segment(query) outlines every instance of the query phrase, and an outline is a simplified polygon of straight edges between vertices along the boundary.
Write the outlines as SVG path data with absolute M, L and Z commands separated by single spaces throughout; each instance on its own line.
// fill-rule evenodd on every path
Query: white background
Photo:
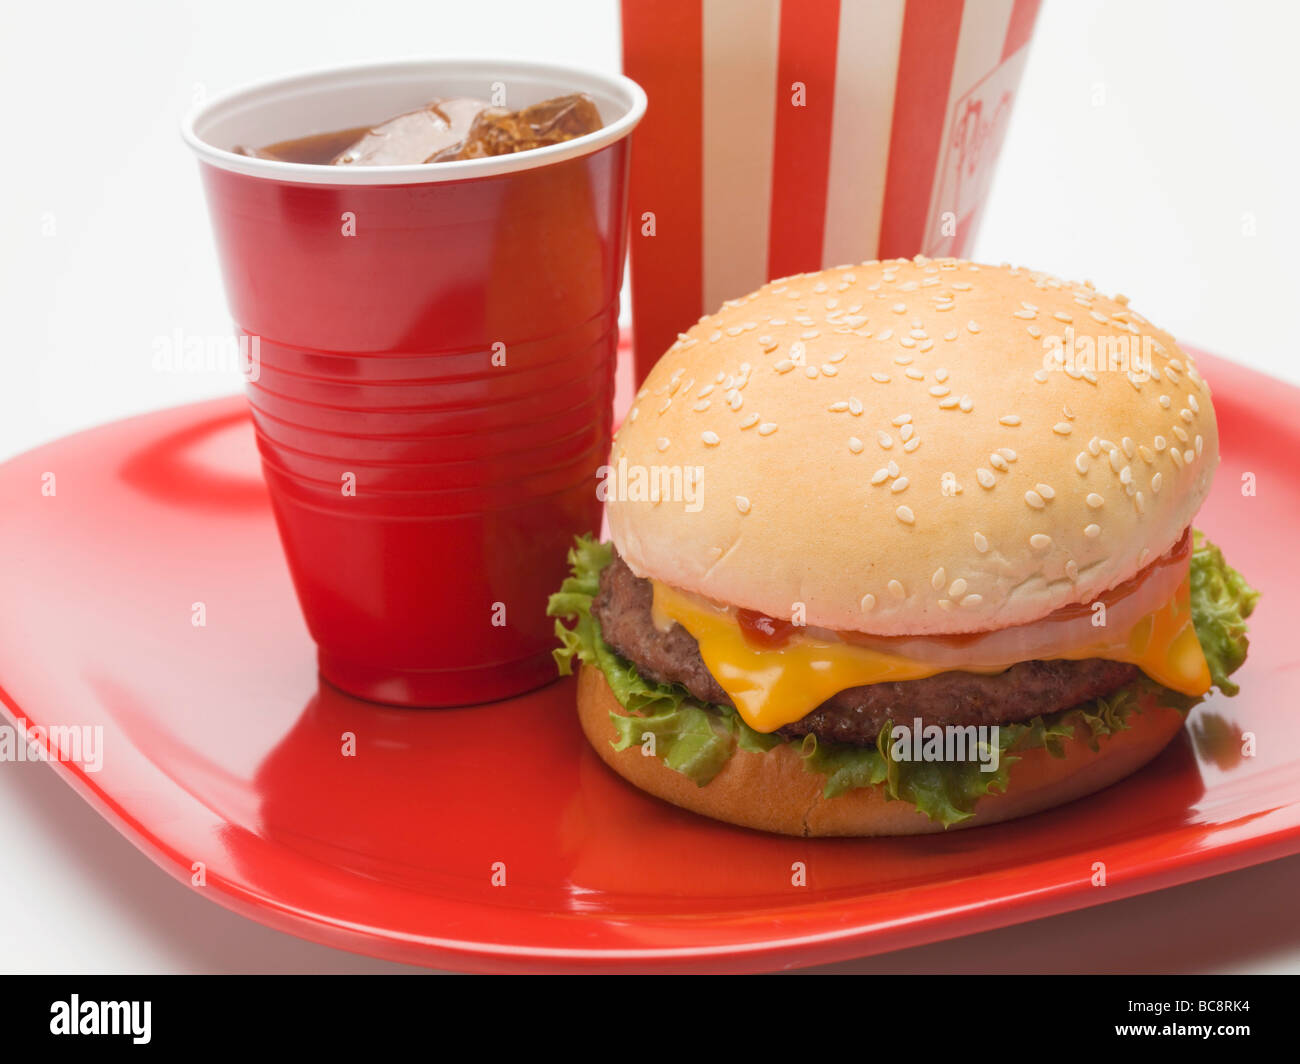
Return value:
M 0 459 L 77 429 L 145 410 L 238 391 L 237 377 L 159 373 L 151 365 L 157 336 L 226 334 L 229 327 L 195 166 L 176 134 L 179 117 L 196 95 L 286 71 L 343 62 L 417 55 L 491 53 L 618 69 L 618 6 L 611 0 L 484 2 L 156 2 L 6 5 L 0 15 L 0 87 L 9 159 L 0 172 L 0 286 L 6 377 L 0 389 Z M 1182 339 L 1300 384 L 1297 330 L 1276 324 L 1296 309 L 1297 206 L 1300 4 L 1046 0 L 975 257 L 1028 264 L 1129 294 L 1137 309 Z M 0 785 L 0 971 L 374 971 L 403 969 L 297 940 L 232 915 L 170 880 L 88 808 L 42 764 L 2 764 Z M 1300 971 L 1300 912 L 1294 904 L 1300 857 L 1136 899 L 838 967 L 866 971 Z

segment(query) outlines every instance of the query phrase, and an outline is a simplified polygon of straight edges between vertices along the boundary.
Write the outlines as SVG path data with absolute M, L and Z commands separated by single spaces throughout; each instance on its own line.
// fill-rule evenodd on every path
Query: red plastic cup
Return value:
M 232 315 L 240 332 L 259 339 L 259 366 L 247 384 L 255 431 L 280 535 L 324 678 L 353 695 L 401 705 L 462 705 L 505 697 L 542 685 L 554 676 L 545 600 L 564 578 L 566 549 L 575 534 L 600 527 L 594 477 L 609 448 L 625 233 L 629 135 L 645 110 L 645 94 L 630 79 L 557 66 L 502 60 L 428 60 L 356 66 L 278 79 L 221 96 L 201 106 L 184 122 L 184 137 L 198 156 Z M 335 168 L 257 160 L 229 150 L 375 122 L 443 96 L 475 96 L 515 108 L 578 90 L 592 95 L 606 124 L 602 130 L 559 145 L 513 155 L 423 166 Z

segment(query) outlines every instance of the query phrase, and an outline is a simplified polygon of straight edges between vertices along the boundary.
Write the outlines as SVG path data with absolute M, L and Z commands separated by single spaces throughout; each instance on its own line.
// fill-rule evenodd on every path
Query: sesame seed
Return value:
M 906 377 L 913 380 L 922 381 L 925 379 L 925 374 L 919 370 L 909 369 L 904 372 Z
M 666 450 L 670 444 L 670 440 L 664 436 L 657 439 L 656 444 L 657 450 L 661 452 Z
M 980 605 L 983 600 L 981 595 L 976 593 L 972 593 L 965 596 L 960 602 L 963 607 L 971 608 Z
M 974 532 L 974 544 L 977 551 L 981 553 L 987 552 L 989 544 L 986 537 L 981 532 Z
M 906 312 L 906 306 L 902 303 L 895 303 L 891 308 L 896 314 L 902 314 Z
M 878 485 L 882 483 L 888 478 L 889 474 L 888 470 L 882 467 L 875 472 L 871 479 L 871 485 Z
M 977 480 L 981 486 L 987 489 L 991 489 L 995 484 L 996 480 L 993 474 L 986 468 L 981 467 L 976 470 L 976 476 Z
M 1024 310 L 1018 310 L 1013 313 L 1014 317 L 1022 319 L 1031 320 L 1037 316 L 1034 311 Z
M 855 416 L 860 416 L 863 412 L 863 404 L 857 398 L 851 397 L 848 404 L 851 414 Z
M 975 334 L 980 333 L 980 327 L 976 321 L 969 320 L 966 327 L 970 333 Z
M 943 339 L 950 342 L 956 340 L 958 336 L 958 330 L 950 330 L 944 333 Z
M 952 583 L 949 589 L 949 597 L 956 599 L 961 598 L 966 592 L 968 585 L 966 580 L 962 578 L 957 578 Z
M 1062 311 L 1057 311 L 1053 313 L 1053 317 L 1057 320 L 1067 324 L 1072 323 L 1073 317 L 1069 313 Z
M 667 412 L 671 405 L 672 399 L 666 399 L 662 405 L 658 409 L 657 413 L 661 415 Z
M 711 399 L 703 399 L 693 404 L 692 408 L 694 411 L 701 412 L 708 410 L 711 405 Z
M 919 437 L 917 437 L 906 442 L 903 446 L 903 450 L 908 453 L 910 453 L 917 449 L 920 445 L 921 441 Z
M 714 431 L 706 431 L 702 433 L 701 439 L 707 446 L 715 446 L 719 444 L 720 440 L 719 436 Z
M 896 516 L 900 522 L 909 525 L 914 524 L 914 515 L 912 510 L 906 506 L 899 506 L 896 510 Z
M 1180 418 L 1185 422 L 1190 423 L 1193 419 L 1192 413 L 1188 408 L 1184 408 L 1179 411 Z
M 877 338 L 881 341 L 886 341 L 892 337 L 893 333 L 892 329 L 887 328 L 878 334 Z
M 1066 562 L 1064 569 L 1068 578 L 1073 582 L 1077 582 L 1078 578 L 1078 570 L 1077 563 L 1072 560 Z
M 1137 449 L 1139 455 L 1147 464 L 1151 464 L 1154 460 L 1154 454 L 1152 450 L 1145 445 L 1139 445 Z
M 1155 473 L 1151 480 L 1151 489 L 1153 494 L 1158 494 L 1162 483 L 1162 473 Z
M 750 513 L 751 505 L 749 499 L 744 496 L 735 496 L 735 503 L 740 513 L 745 514 Z
M 1037 509 L 1041 509 L 1045 508 L 1045 502 L 1039 492 L 1031 489 L 1025 492 L 1024 498 L 1027 504 L 1033 508 Z
M 1131 467 L 1126 464 L 1120 472 L 1119 478 L 1121 483 L 1126 485 L 1132 482 L 1133 478 Z
M 1123 453 L 1117 448 L 1109 450 L 1109 463 L 1113 472 L 1119 472 L 1124 465 Z
M 759 422 L 760 416 L 756 413 L 747 414 L 740 424 L 742 430 L 750 428 Z
M 837 401 L 828 405 L 827 410 L 830 412 L 845 412 L 849 409 L 849 405 L 847 401 Z
M 821 370 L 822 374 L 826 376 L 833 376 L 837 375 L 838 371 L 837 367 L 833 364 L 829 363 L 822 363 Z
M 758 431 L 761 436 L 767 436 L 777 431 L 777 423 L 766 422 L 759 425 Z
M 1006 472 L 1009 468 L 1007 461 L 1001 455 L 993 454 L 989 458 L 989 464 L 1001 472 Z
M 1156 435 L 1153 440 L 1154 447 L 1157 452 L 1163 452 L 1167 446 L 1167 441 L 1165 437 L 1161 435 Z
M 1203 437 L 1199 434 L 1195 437 L 1194 444 L 1195 455 L 1198 457 L 1202 455 L 1203 451 Z
M 805 373 L 808 378 L 812 379 L 818 377 L 818 368 L 814 365 L 809 365 L 805 367 Z
M 794 368 L 794 363 L 788 359 L 784 359 L 777 362 L 773 367 L 776 372 L 780 373 L 784 373 L 788 372 Z
M 1196 458 L 1195 452 L 1191 449 L 1183 451 L 1183 456 L 1185 463 L 1189 464 Z
M 900 438 L 905 442 L 911 439 L 915 431 L 913 427 L 910 423 L 905 423 L 900 429 L 899 434 Z
M 941 385 L 934 385 L 929 388 L 929 394 L 937 398 L 945 396 L 949 394 L 950 390 L 947 386 Z M 924 379 L 923 373 L 918 379 Z M 910 372 L 908 375 L 911 376 Z
M 1100 526 L 1094 523 L 1091 523 L 1086 526 L 1083 531 L 1084 535 L 1088 538 L 1097 538 L 1101 532 Z
M 723 335 L 721 331 L 714 331 L 709 337 L 709 343 L 715 343 L 722 339 L 722 335 Z
M 1199 404 L 1194 394 L 1189 393 L 1187 397 L 1188 407 L 1194 412 L 1199 413 Z
M 875 607 L 876 599 L 873 594 L 869 593 L 863 595 L 860 601 L 860 606 L 863 612 L 869 612 Z
M 1032 325 L 1027 326 L 1027 331 L 1030 336 L 1035 339 L 1040 339 L 1043 334 L 1042 329 L 1036 325 Z
M 1158 401 L 1160 406 L 1165 409 L 1170 409 L 1172 402 L 1168 395 L 1160 395 Z
M 906 476 L 899 476 L 891 485 L 890 491 L 894 493 L 899 493 L 905 490 L 908 486 L 910 482 Z
M 1184 444 L 1189 442 L 1189 437 L 1186 431 L 1181 426 L 1175 425 L 1172 430 L 1177 439 Z
M 942 589 L 946 580 L 945 569 L 941 565 L 933 574 L 931 580 L 932 587 L 937 591 Z
M 1144 513 L 1145 505 L 1144 495 L 1141 491 L 1137 491 L 1134 498 L 1136 508 L 1139 514 Z
M 1082 451 L 1077 454 L 1074 462 L 1076 469 L 1080 475 L 1084 475 L 1088 472 L 1089 466 L 1089 457 L 1085 451 Z
M 827 361 L 831 363 L 840 363 L 847 355 L 847 351 L 842 350 L 827 356 Z
M 1086 498 L 1086 502 L 1089 507 L 1094 509 L 1101 508 L 1104 504 L 1104 498 L 1100 495 L 1096 493 L 1090 493 Z
M 850 437 L 848 441 L 848 446 L 851 452 L 855 454 L 861 453 L 864 448 L 862 441 L 856 437 Z
M 1053 427 L 1054 433 L 1064 436 L 1068 436 L 1072 431 L 1072 426 L 1067 422 L 1058 422 Z
M 949 396 L 940 400 L 938 405 L 940 409 L 952 409 L 958 406 L 960 400 L 955 396 Z
M 1050 485 L 1043 483 L 1039 483 L 1035 486 L 1038 493 L 1045 499 L 1050 500 L 1056 496 L 1054 490 Z
M 872 379 L 878 383 L 889 383 L 891 379 L 889 375 L 881 372 L 876 371 L 871 373 Z
M 897 579 L 891 579 L 888 583 L 887 587 L 893 597 L 900 600 L 904 598 L 906 594 L 904 587 Z
M 1046 383 L 1050 377 L 1045 369 L 1036 369 L 1033 375 L 1034 380 L 1040 383 Z
M 891 448 L 893 444 L 893 440 L 891 436 L 883 431 L 879 431 L 877 437 L 878 443 L 883 449 L 887 449 Z
M 896 461 L 890 460 L 887 466 L 889 477 L 898 477 L 900 474 L 900 468 Z
M 1036 533 L 1030 537 L 1029 541 L 1032 548 L 1038 550 L 1045 550 L 1051 546 L 1052 540 L 1050 536 L 1042 533 Z
M 1099 456 L 1101 448 L 1099 438 L 1095 436 L 1088 442 L 1088 452 L 1094 457 Z
M 1021 424 L 1021 418 L 1016 415 L 1004 415 L 998 418 L 999 423 L 1005 426 L 1014 427 Z

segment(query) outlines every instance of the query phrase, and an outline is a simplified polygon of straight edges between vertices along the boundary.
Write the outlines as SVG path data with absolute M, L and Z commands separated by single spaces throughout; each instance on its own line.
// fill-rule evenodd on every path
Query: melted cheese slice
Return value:
M 883 682 L 916 680 L 954 669 L 987 674 L 1002 672 L 1014 664 L 967 666 L 937 665 L 850 643 L 815 637 L 798 630 L 779 648 L 764 648 L 747 639 L 731 611 L 715 608 L 654 581 L 654 622 L 663 628 L 676 621 L 696 639 L 703 662 L 731 700 L 748 726 L 765 734 L 799 720 L 829 698 L 846 688 Z M 1203 695 L 1211 685 L 1209 670 L 1192 623 L 1189 580 L 1185 577 L 1169 602 L 1142 619 L 1126 635 L 1053 653 L 1051 658 L 1076 660 L 1100 658 L 1134 664 L 1156 682 L 1187 695 Z

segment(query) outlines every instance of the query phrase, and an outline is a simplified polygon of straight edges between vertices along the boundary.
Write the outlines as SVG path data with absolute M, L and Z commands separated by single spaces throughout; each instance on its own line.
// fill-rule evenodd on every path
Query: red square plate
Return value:
M 1294 465 L 1300 453 L 1300 390 L 1208 357 L 1201 365 L 1214 386 L 1224 453 L 1213 494 L 1198 523 L 1262 592 L 1238 699 L 1213 698 L 1193 712 L 1185 733 L 1140 774 L 1088 799 L 1022 821 L 933 837 L 887 840 L 801 840 L 767 836 L 697 818 L 641 794 L 606 770 L 580 735 L 569 681 L 516 700 L 465 710 L 408 711 L 363 704 L 320 684 L 277 540 L 242 399 L 227 399 L 139 417 L 58 441 L 0 466 L 0 695 L 9 716 L 30 726 L 89 725 L 102 727 L 102 767 L 61 760 L 52 766 L 91 804 L 167 871 L 241 914 L 315 941 L 401 961 L 471 970 L 766 969 L 828 962 L 964 934 L 1164 887 L 1300 851 L 1300 650 L 1285 612 L 1300 586 L 1293 550 L 1300 500 Z M 1255 732 L 1257 756 L 1241 757 L 1240 732 Z M 1095 862 L 1105 862 L 1108 886 L 1092 886 Z M 206 625 L 191 623 L 195 602 L 205 603 Z M 806 885 L 793 885 L 795 862 L 806 866 Z

